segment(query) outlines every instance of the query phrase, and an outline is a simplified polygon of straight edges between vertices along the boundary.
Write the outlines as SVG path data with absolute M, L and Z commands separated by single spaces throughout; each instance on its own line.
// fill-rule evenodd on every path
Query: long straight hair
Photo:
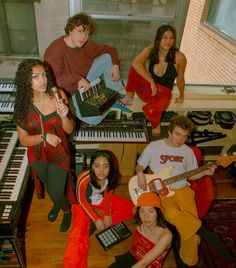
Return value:
M 156 207 L 153 208 L 156 210 L 157 216 L 156 225 L 160 227 L 165 228 L 167 227 L 167 223 L 162 212 L 160 208 Z M 143 224 L 142 223 L 139 213 L 141 207 L 138 207 L 134 216 L 135 219 L 137 224 L 139 225 Z
M 107 189 L 108 191 L 113 189 L 117 187 L 120 176 L 119 168 L 118 166 L 118 162 L 115 156 L 111 151 L 107 150 L 98 150 L 92 155 L 90 163 L 90 176 L 91 182 L 94 187 L 99 189 L 100 187 L 97 182 L 97 178 L 93 169 L 93 165 L 96 159 L 100 157 L 103 157 L 107 159 L 109 164 L 109 173 L 107 178 L 108 180 L 108 184 Z
M 166 24 L 162 24 L 157 30 L 156 35 L 154 41 L 154 45 L 151 51 L 150 56 L 150 64 L 159 63 L 159 57 L 160 43 L 166 31 L 171 31 L 173 35 L 174 41 L 173 45 L 172 46 L 169 50 L 166 58 L 166 62 L 176 63 L 175 62 L 175 54 L 177 50 L 178 52 L 178 48 L 176 48 L 176 31 L 174 27 Z

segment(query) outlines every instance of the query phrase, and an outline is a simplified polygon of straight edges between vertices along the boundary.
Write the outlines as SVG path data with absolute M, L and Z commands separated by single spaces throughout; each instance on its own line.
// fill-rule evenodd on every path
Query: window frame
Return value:
M 0 34 L 2 35 L 3 41 L 3 49 L 0 53 L 0 58 L 3 59 L 20 59 L 30 57 L 39 57 L 39 53 L 38 36 L 37 31 L 36 16 L 34 2 L 38 2 L 34 0 L 22 0 L 18 1 L 14 0 L 8 1 L 10 0 L 2 0 L 0 4 L 0 9 L 2 9 L 3 13 L 3 14 L 0 18 L 0 22 L 1 28 L 0 26 L 1 31 Z M 15 52 L 12 48 L 13 43 L 10 37 L 10 31 L 9 26 L 6 22 L 7 20 L 7 16 L 6 11 L 4 6 L 6 3 L 17 4 L 29 4 L 32 11 L 33 12 L 29 15 L 34 17 L 32 19 L 34 22 L 32 34 L 34 34 L 35 38 L 35 41 L 33 45 L 35 46 L 35 54 L 27 52 L 27 51 L 23 53 L 19 53 Z M 22 31 L 25 29 L 19 29 Z
M 236 39 L 227 34 L 222 31 L 212 23 L 208 21 L 208 18 L 211 8 L 212 1 L 216 1 L 215 5 L 213 7 L 215 10 L 216 11 L 218 10 L 221 3 L 221 0 L 209 0 L 205 1 L 204 11 L 202 15 L 201 22 L 203 25 L 215 33 L 219 36 L 226 40 L 230 42 L 231 44 L 236 45 Z M 233 1 L 235 0 L 230 0 Z

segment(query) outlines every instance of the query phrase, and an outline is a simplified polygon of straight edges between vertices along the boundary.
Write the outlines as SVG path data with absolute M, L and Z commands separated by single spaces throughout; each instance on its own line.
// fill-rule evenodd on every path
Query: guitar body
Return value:
M 145 174 L 147 186 L 147 191 L 143 191 L 140 187 L 139 189 L 137 175 L 133 176 L 130 180 L 128 186 L 129 191 L 132 202 L 136 205 L 138 196 L 145 192 L 151 192 L 150 185 L 153 181 L 155 185 L 157 190 L 156 192 L 160 195 L 171 196 L 175 194 L 175 192 L 169 189 L 169 186 L 167 186 L 163 187 L 162 184 L 165 180 L 169 178 L 172 170 L 173 170 L 173 167 L 168 167 L 161 171 L 157 174 Z

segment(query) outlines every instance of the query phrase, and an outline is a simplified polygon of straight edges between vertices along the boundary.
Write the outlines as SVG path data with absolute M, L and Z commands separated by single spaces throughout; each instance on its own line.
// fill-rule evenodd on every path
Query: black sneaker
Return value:
M 56 220 L 60 210 L 60 208 L 54 206 L 50 211 L 48 215 L 48 219 L 50 222 L 54 222 Z

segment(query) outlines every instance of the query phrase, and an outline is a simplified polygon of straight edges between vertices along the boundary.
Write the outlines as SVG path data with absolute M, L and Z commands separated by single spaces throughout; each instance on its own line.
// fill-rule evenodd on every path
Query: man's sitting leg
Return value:
M 232 256 L 230 252 L 228 251 L 220 240 L 218 236 L 213 232 L 211 232 L 206 228 L 202 225 L 201 226 L 197 232 L 197 236 L 198 234 L 201 238 L 206 240 L 211 245 L 216 249 L 220 256 L 221 256 L 226 259 L 232 259 Z

